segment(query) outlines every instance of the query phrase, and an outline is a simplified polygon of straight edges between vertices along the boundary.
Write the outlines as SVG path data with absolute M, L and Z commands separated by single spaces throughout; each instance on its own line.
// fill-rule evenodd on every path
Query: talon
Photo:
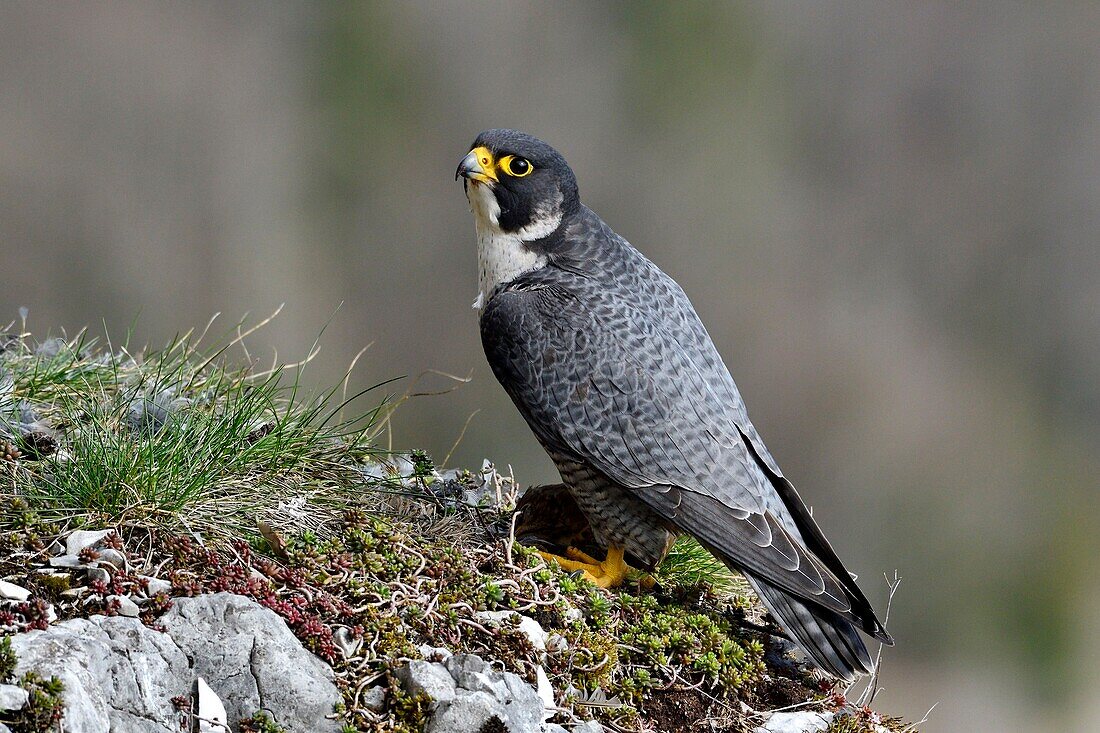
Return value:
M 583 569 L 578 569 L 569 574 L 575 580 L 585 580 L 598 585 L 598 580 L 589 570 Z
M 600 562 L 576 547 L 571 546 L 566 549 L 566 557 L 595 566 L 601 566 Z

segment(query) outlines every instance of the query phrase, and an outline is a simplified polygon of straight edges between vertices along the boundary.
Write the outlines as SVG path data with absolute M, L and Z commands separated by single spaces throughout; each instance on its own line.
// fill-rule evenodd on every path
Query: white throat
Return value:
M 537 211 L 534 222 L 515 232 L 503 232 L 499 225 L 500 206 L 488 186 L 471 182 L 467 186 L 467 194 L 475 220 L 478 248 L 478 295 L 472 307 L 479 310 L 484 307 L 490 294 L 497 286 L 508 283 L 526 273 L 547 265 L 546 255 L 531 251 L 525 244 L 546 236 L 553 232 L 561 222 L 562 216 L 558 203 L 552 211 Z

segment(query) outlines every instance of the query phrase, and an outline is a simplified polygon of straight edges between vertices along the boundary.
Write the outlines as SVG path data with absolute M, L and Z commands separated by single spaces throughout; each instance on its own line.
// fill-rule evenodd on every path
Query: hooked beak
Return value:
M 495 162 L 492 155 L 486 147 L 479 147 L 470 151 L 460 162 L 456 171 L 455 180 L 461 177 L 480 183 L 487 184 L 498 182 L 495 167 Z

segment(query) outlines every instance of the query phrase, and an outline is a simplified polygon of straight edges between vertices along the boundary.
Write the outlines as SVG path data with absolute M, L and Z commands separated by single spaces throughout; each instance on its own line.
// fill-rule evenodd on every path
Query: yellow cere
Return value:
M 471 152 L 476 156 L 480 169 L 480 175 L 483 176 L 482 182 L 487 182 L 491 180 L 495 182 L 499 180 L 497 174 L 497 167 L 492 154 L 487 147 L 482 146 L 474 148 Z M 479 178 L 476 174 L 474 178 Z

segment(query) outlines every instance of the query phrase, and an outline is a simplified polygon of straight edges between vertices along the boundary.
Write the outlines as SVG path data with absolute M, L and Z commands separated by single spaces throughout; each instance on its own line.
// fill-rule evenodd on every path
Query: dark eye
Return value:
M 508 156 L 500 162 L 505 172 L 514 177 L 522 177 L 527 175 L 531 172 L 533 168 L 529 161 L 523 158 L 516 156 Z

